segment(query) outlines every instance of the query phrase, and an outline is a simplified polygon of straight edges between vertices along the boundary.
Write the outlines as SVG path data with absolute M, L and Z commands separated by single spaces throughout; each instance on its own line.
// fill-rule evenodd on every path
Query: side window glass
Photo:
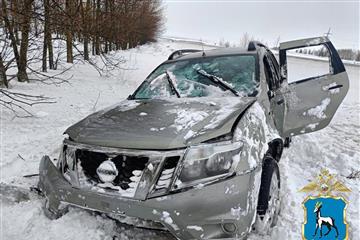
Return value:
M 271 70 L 271 66 L 266 56 L 265 56 L 263 60 L 264 64 L 264 68 L 266 79 L 268 85 L 270 90 L 274 90 L 276 88 L 275 81 L 272 69 Z
M 273 54 L 269 51 L 268 52 L 268 56 L 274 71 L 275 75 L 276 86 L 277 88 L 280 87 L 281 82 L 280 79 L 281 79 L 279 70 L 280 68 L 278 63 L 276 59 Z
M 323 76 L 334 73 L 331 66 L 330 55 L 328 49 L 323 45 L 317 45 L 319 46 L 314 46 L 298 48 L 287 51 L 287 71 L 288 83 L 296 82 L 300 80 Z

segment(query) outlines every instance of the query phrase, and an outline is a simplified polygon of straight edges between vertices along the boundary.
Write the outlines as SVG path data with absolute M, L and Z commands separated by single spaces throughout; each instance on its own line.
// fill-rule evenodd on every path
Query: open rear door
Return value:
M 287 57 L 287 51 L 300 48 L 322 45 L 328 50 L 329 58 L 329 73 L 321 76 L 316 76 L 296 81 L 288 84 L 282 84 L 282 88 L 279 93 L 284 98 L 284 119 L 281 134 L 283 137 L 287 137 L 302 134 L 319 130 L 327 126 L 330 122 L 339 106 L 347 94 L 349 86 L 349 80 L 344 66 L 336 50 L 327 37 L 319 37 L 315 38 L 304 39 L 280 43 L 279 57 L 281 77 L 283 83 L 288 80 Z

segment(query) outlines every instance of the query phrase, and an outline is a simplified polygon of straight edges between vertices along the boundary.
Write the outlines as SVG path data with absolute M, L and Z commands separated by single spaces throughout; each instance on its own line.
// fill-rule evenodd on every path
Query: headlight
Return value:
M 228 141 L 212 144 L 203 144 L 198 146 L 190 147 L 186 152 L 182 168 L 174 186 L 175 189 L 182 188 L 195 185 L 220 178 L 229 176 L 234 173 L 239 160 L 239 157 L 242 146 L 242 142 L 235 142 Z

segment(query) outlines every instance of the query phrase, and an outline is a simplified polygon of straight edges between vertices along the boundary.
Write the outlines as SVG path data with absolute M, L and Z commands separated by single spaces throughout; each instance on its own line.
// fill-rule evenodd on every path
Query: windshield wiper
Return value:
M 239 96 L 239 94 L 230 84 L 223 80 L 219 77 L 208 73 L 204 70 L 202 69 L 200 69 L 196 72 L 203 76 L 207 78 L 217 85 L 226 90 L 227 90 L 231 91 L 234 95 Z
M 176 94 L 178 98 L 181 98 L 180 94 L 176 86 L 176 84 L 172 78 L 171 77 L 170 73 L 167 71 L 165 71 L 166 76 L 171 89 Z

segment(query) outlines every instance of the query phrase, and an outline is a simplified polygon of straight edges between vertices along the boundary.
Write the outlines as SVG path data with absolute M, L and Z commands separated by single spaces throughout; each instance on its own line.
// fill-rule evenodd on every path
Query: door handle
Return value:
M 328 88 L 328 90 L 331 90 L 343 87 L 343 85 L 339 84 L 340 85 L 336 85 Z
M 278 99 L 276 103 L 279 105 L 283 104 L 284 103 L 284 99 L 279 99 L 279 101 Z

